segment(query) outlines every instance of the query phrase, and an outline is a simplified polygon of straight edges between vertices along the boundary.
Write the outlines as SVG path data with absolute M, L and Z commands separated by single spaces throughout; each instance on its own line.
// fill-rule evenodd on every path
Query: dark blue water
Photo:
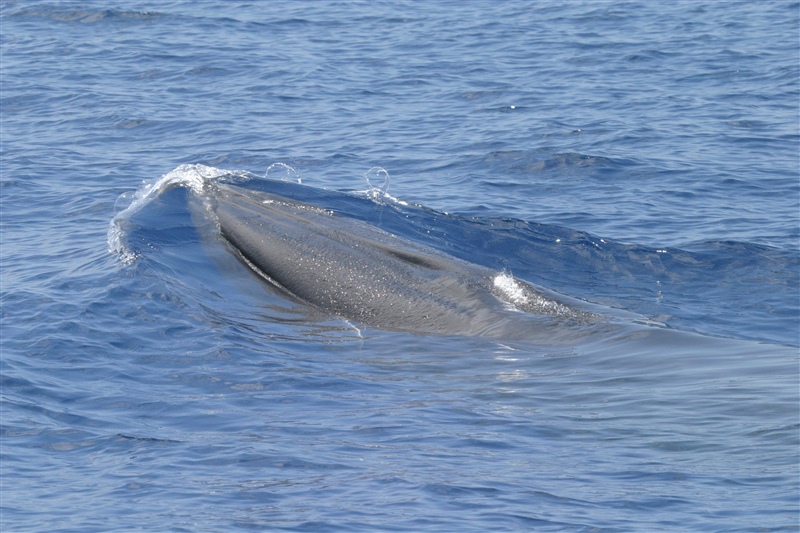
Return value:
M 204 2 L 1 2 L 1 306 L 0 527 L 3 531 L 488 530 L 597 531 L 796 531 L 800 529 L 799 398 L 800 142 L 800 5 L 796 2 Z M 189 209 L 191 180 L 238 170 L 262 177 L 274 163 L 269 178 L 302 178 L 302 183 L 262 183 L 477 264 L 485 265 L 614 313 L 633 312 L 643 319 L 560 344 L 400 333 L 365 327 L 282 298 L 249 272 Z M 370 199 L 364 177 L 381 178 L 375 166 L 388 170 L 390 198 Z

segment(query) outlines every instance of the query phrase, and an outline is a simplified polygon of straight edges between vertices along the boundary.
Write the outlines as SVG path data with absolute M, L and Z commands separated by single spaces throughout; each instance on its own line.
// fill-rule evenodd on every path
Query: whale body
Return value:
M 554 321 L 562 323 L 585 323 L 595 316 L 507 274 L 461 260 L 432 248 L 393 234 L 360 220 L 337 214 L 330 210 L 277 195 L 221 183 L 206 186 L 204 193 L 205 209 L 216 220 L 219 232 L 243 262 L 272 285 L 289 296 L 345 319 L 381 329 L 419 333 L 526 337 L 526 329 L 546 327 Z

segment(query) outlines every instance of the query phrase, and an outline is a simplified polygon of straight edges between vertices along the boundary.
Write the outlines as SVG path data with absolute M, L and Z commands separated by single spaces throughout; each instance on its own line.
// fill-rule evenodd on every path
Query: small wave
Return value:
M 77 22 L 87 24 L 111 21 L 118 21 L 151 23 L 170 16 L 164 13 L 153 11 L 133 11 L 114 9 L 62 9 L 62 6 L 41 6 L 43 7 L 24 8 L 11 14 L 16 16 L 33 17 L 39 17 L 67 23 Z
M 555 153 L 550 149 L 543 149 L 533 150 L 522 150 L 500 151 L 491 152 L 484 157 L 484 162 L 489 162 L 511 173 L 520 173 L 527 174 L 531 173 L 556 172 L 566 173 L 582 167 L 587 167 L 598 171 L 624 168 L 633 164 L 630 160 L 619 158 L 612 158 L 575 152 L 567 152 Z

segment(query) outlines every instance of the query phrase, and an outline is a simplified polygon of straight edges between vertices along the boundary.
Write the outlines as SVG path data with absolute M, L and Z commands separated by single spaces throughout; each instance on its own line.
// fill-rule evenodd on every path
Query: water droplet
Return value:
M 293 167 L 283 163 L 274 163 L 268 167 L 268 168 L 264 175 L 265 178 L 287 182 L 295 182 L 301 185 L 302 181 L 298 173 Z
M 376 166 L 371 168 L 366 172 L 365 176 L 369 189 L 368 194 L 372 199 L 376 200 L 386 196 L 389 184 L 390 178 L 388 171 L 381 167 Z

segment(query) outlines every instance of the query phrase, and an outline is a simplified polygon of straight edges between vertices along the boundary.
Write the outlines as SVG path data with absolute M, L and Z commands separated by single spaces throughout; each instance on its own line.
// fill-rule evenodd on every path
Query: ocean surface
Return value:
M 0 1 L 0 176 L 0 378 L 0 529 L 5 532 L 92 531 L 770 531 L 800 531 L 800 21 L 800 3 L 791 1 L 275 1 Z M 246 268 L 190 205 L 193 186 L 230 179 L 313 203 L 474 264 L 506 273 L 621 319 L 574 339 L 555 327 L 527 340 L 406 333 L 365 326 L 282 296 Z

